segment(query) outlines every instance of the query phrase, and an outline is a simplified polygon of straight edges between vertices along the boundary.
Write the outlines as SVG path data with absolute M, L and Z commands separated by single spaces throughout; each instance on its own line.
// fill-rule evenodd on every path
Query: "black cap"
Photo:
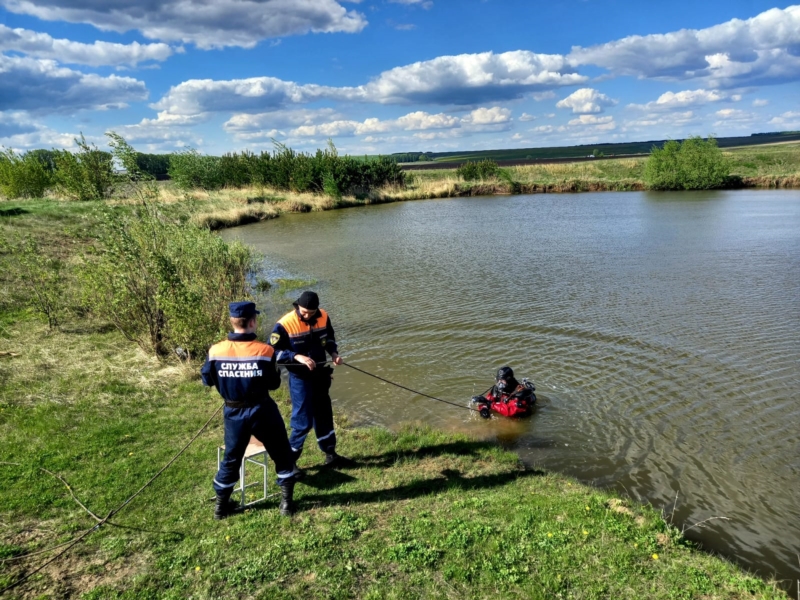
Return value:
M 514 374 L 512 368 L 505 366 L 498 369 L 496 376 L 496 380 L 510 380 L 514 378 Z
M 301 307 L 310 310 L 315 310 L 319 308 L 319 297 L 315 292 L 311 291 L 304 291 L 298 299 L 294 304 L 295 307 Z
M 233 302 L 229 303 L 229 313 L 231 318 L 249 318 L 261 313 L 256 308 L 255 303 L 247 301 L 241 301 L 239 302 Z

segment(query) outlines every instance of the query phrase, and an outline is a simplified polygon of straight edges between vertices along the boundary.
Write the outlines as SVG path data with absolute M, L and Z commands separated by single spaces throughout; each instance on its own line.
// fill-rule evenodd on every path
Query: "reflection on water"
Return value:
M 537 394 L 547 401 L 526 421 L 482 420 L 469 413 L 398 390 L 345 368 L 338 368 L 332 392 L 338 407 L 359 423 L 390 425 L 413 419 L 494 438 L 515 449 L 527 462 L 574 475 L 601 486 L 611 486 L 670 511 L 678 493 L 675 522 L 691 524 L 711 517 L 728 516 L 690 534 L 765 575 L 796 579 L 800 534 L 800 408 L 796 400 L 800 382 L 800 194 L 794 191 L 693 193 L 545 195 L 424 201 L 291 216 L 226 232 L 226 237 L 238 237 L 267 254 L 271 270 L 316 279 L 325 306 L 331 313 L 346 360 L 383 377 L 445 399 L 464 402 L 490 385 L 495 368 L 507 364 L 536 381 Z

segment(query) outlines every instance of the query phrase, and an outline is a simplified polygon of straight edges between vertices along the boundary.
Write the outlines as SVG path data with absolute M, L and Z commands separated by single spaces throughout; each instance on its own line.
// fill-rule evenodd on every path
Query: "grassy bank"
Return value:
M 440 598 L 528 597 L 533 598 L 785 598 L 775 586 L 750 576 L 724 560 L 696 551 L 651 508 L 637 505 L 556 474 L 524 468 L 513 455 L 490 443 L 410 425 L 396 432 L 341 428 L 340 451 L 356 460 L 355 466 L 337 472 L 319 469 L 320 455 L 311 442 L 302 462 L 311 475 L 296 489 L 300 512 L 292 521 L 277 516 L 277 498 L 223 522 L 213 521 L 210 483 L 215 467 L 215 449 L 222 436 L 219 418 L 166 474 L 113 520 L 126 528 L 106 526 L 8 597 L 165 598 L 281 597 Z M 2 331 L 3 350 L 17 356 L 0 358 L 0 455 L 6 464 L 0 465 L 0 499 L 2 527 L 0 586 L 6 586 L 42 560 L 18 561 L 13 558 L 66 541 L 94 523 L 60 482 L 38 469 L 43 467 L 63 477 L 76 497 L 101 516 L 132 493 L 180 448 L 218 406 L 218 397 L 200 386 L 195 368 L 161 362 L 146 356 L 108 329 L 78 322 L 52 334 L 25 313 L 4 312 Z M 280 394 L 281 408 L 287 409 L 285 394 Z
M 415 171 L 407 175 L 407 184 L 404 188 L 392 187 L 374 190 L 362 197 L 334 198 L 320 195 L 279 192 L 273 190 L 250 188 L 212 192 L 195 191 L 187 195 L 176 194 L 169 185 L 165 186 L 165 198 L 175 201 L 193 199 L 196 222 L 215 228 L 220 228 L 275 217 L 284 212 L 304 212 L 378 203 L 434 198 L 507 194 L 560 193 L 602 191 L 639 191 L 647 189 L 643 177 L 646 157 L 583 162 L 506 167 L 507 177 L 467 182 L 458 177 L 454 169 Z M 737 148 L 724 151 L 732 163 L 731 174 L 738 188 L 800 188 L 800 142 L 764 146 Z
M 646 158 L 625 158 L 598 161 L 520 166 L 505 168 L 506 177 L 464 182 L 453 169 L 417 171 L 407 174 L 405 187 L 391 186 L 372 190 L 359 196 L 336 197 L 320 194 L 290 192 L 262 186 L 210 191 L 199 189 L 188 192 L 177 189 L 171 182 L 160 182 L 160 200 L 165 210 L 172 210 L 195 223 L 215 230 L 274 218 L 283 213 L 317 211 L 379 203 L 435 198 L 509 194 L 559 193 L 605 191 L 639 191 L 647 189 L 643 177 Z M 779 144 L 728 149 L 724 152 L 731 160 L 734 186 L 744 188 L 800 188 L 800 143 Z M 125 205 L 136 202 L 123 194 L 104 202 L 66 203 L 54 199 L 29 202 L 8 201 L 0 202 L 0 218 L 15 216 L 14 211 L 25 211 L 33 216 L 48 214 L 57 219 L 78 221 L 103 204 Z
M 210 485 L 222 432 L 220 417 L 167 472 L 107 525 L 5 597 L 14 598 L 383 598 L 787 598 L 774 584 L 749 575 L 727 561 L 696 550 L 654 510 L 557 474 L 530 469 L 493 443 L 407 424 L 394 432 L 378 429 L 352 429 L 339 417 L 340 451 L 356 460 L 354 466 L 331 472 L 319 468 L 321 456 L 311 438 L 301 462 L 310 475 L 296 490 L 300 513 L 292 521 L 278 517 L 276 498 L 223 522 L 213 521 Z M 110 326 L 74 310 L 55 331 L 24 307 L 24 298 L 9 276 L 15 265 L 5 261 L 0 282 L 0 589 L 30 572 L 50 554 L 23 555 L 66 542 L 95 523 L 74 498 L 101 517 L 132 494 L 183 446 L 220 404 L 218 396 L 200 385 L 197 364 L 149 356 Z M 41 241 L 41 248 L 70 264 L 91 248 L 94 204 L 35 201 L 0 204 L 0 236 L 32 235 Z M 203 199 L 174 199 L 167 207 L 183 211 L 190 205 L 200 215 Z M 284 414 L 289 410 L 284 389 L 277 395 Z

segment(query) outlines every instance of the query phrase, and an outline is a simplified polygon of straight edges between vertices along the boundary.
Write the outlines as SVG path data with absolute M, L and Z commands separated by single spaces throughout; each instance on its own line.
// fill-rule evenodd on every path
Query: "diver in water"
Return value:
M 508 365 L 497 370 L 495 384 L 486 395 L 473 397 L 472 402 L 486 407 L 492 411 L 508 417 L 525 416 L 530 414 L 536 401 L 534 384 L 525 378 L 521 384 L 514 376 L 513 370 Z

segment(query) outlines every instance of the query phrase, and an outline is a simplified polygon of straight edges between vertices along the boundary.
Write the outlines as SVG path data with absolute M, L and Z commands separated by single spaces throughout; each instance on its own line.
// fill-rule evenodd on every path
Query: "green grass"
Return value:
M 557 158 L 582 158 L 592 154 L 594 150 L 598 150 L 607 156 L 641 154 L 648 154 L 654 145 L 661 145 L 665 140 L 592 144 L 573 146 L 514 149 L 500 149 L 473 151 L 459 151 L 435 153 L 425 153 L 433 162 L 474 161 L 489 159 L 494 160 L 550 159 Z M 785 132 L 768 135 L 717 138 L 718 145 L 723 148 L 746 146 L 755 146 L 800 140 L 800 132 Z
M 5 597 L 118 599 L 205 598 L 787 598 L 775 584 L 752 576 L 726 561 L 695 549 L 654 510 L 560 475 L 523 467 L 515 455 L 488 442 L 410 424 L 394 430 L 348 428 L 345 416 L 337 415 L 341 453 L 358 461 L 355 466 L 338 471 L 322 470 L 312 434 L 301 462 L 310 474 L 295 492 L 300 511 L 293 520 L 279 517 L 276 497 L 220 523 L 212 519 L 211 487 L 222 430 L 220 417 L 166 473 L 112 520 L 124 528 L 105 525 L 63 558 Z M 61 482 L 40 470 L 44 467 L 66 479 L 76 496 L 98 515 L 105 515 L 149 479 L 193 435 L 220 404 L 218 395 L 199 384 L 198 365 L 161 361 L 147 355 L 109 326 L 71 312 L 61 329 L 49 333 L 45 324 L 24 306 L 23 291 L 8 282 L 15 265 L 4 260 L 0 283 L 0 395 L 0 463 L 0 480 L 0 589 L 28 572 L 43 559 L 10 560 L 66 541 L 94 524 Z M 2 235 L 24 232 L 73 241 L 49 245 L 44 251 L 68 253 L 88 247 L 80 232 L 92 227 L 90 204 L 41 202 L 2 203 L 3 210 L 19 208 L 26 212 L 1 217 Z M 285 387 L 276 396 L 285 415 L 288 409 Z
M 517 184 L 521 193 L 541 191 L 645 190 L 644 171 L 646 156 L 617 159 L 505 167 L 504 169 Z M 800 186 L 800 142 L 726 149 L 725 153 L 731 161 L 731 175 L 742 178 L 744 186 L 763 187 L 777 186 L 792 187 Z M 412 186 L 424 190 L 435 190 L 437 186 L 446 185 L 468 189 L 471 184 L 460 181 L 454 169 L 410 171 Z M 511 193 L 511 187 L 498 181 L 496 185 L 498 192 Z

